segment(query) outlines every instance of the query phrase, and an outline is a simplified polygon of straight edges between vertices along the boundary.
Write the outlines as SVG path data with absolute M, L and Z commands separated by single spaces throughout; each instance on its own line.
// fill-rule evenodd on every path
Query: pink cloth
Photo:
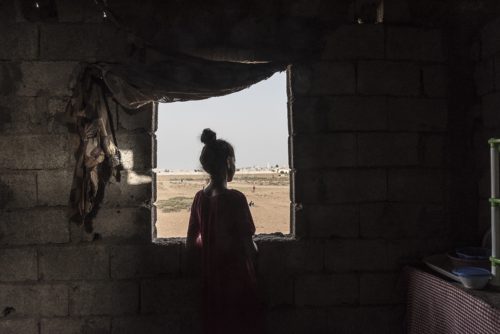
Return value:
M 256 277 L 254 265 L 245 245 L 255 232 L 255 228 L 246 197 L 240 192 L 236 190 L 227 190 L 220 194 L 212 197 L 207 196 L 203 191 L 199 191 L 195 196 L 191 210 L 188 232 L 188 243 L 195 241 L 195 247 L 201 251 L 201 258 L 203 289 L 203 326 L 205 334 L 244 333 L 261 333 L 261 314 L 257 297 Z

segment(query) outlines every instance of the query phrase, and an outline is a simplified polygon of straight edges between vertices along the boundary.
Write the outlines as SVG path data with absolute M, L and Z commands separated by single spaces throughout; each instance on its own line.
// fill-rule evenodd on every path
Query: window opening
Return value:
M 195 193 L 208 183 L 208 175 L 201 170 L 201 166 L 198 159 L 203 145 L 199 140 L 203 128 L 210 128 L 217 133 L 217 137 L 229 141 L 235 149 L 237 171 L 233 182 L 228 183 L 228 188 L 239 190 L 245 194 L 248 200 L 258 234 L 280 232 L 284 234 L 290 234 L 290 183 L 288 159 L 288 120 L 287 115 L 286 72 L 275 74 L 270 78 L 242 91 L 221 97 L 211 98 L 206 100 L 159 104 L 156 138 L 157 159 L 156 178 L 156 238 L 186 237 L 191 204 Z

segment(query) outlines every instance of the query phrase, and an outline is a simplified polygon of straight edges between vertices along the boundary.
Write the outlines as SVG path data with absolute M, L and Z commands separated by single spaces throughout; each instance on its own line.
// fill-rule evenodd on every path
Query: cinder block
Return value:
M 46 170 L 37 172 L 38 196 L 38 205 L 45 205 L 54 206 L 59 205 L 68 205 L 73 178 L 73 171 L 69 170 Z
M 139 307 L 139 285 L 135 282 L 120 281 L 118 282 L 88 282 L 76 283 L 71 286 L 69 308 L 71 315 L 83 316 L 92 315 L 112 315 L 133 314 L 138 313 Z
M 0 140 L 0 151 L 4 157 L 0 162 L 0 168 L 11 169 L 47 169 L 64 168 L 73 163 L 71 141 L 72 137 L 63 135 L 25 135 L 21 136 L 3 136 Z
M 282 274 L 283 275 L 269 276 L 261 276 L 258 278 L 259 286 L 260 300 L 262 300 L 264 304 L 273 307 L 283 305 L 288 305 L 293 304 L 294 288 L 294 281 L 293 276 Z
M 448 151 L 446 148 L 446 140 L 444 135 L 438 134 L 426 134 L 420 136 L 421 140 L 422 148 L 422 165 L 426 166 L 437 167 L 444 166 L 446 162 L 446 158 Z
M 481 59 L 481 43 L 480 39 L 476 39 L 478 40 L 473 41 L 470 47 L 470 51 L 469 52 L 471 59 L 475 62 L 479 62 Z
M 436 204 L 398 203 L 368 203 L 360 205 L 360 229 L 361 237 L 366 238 L 383 238 L 387 239 L 419 237 L 444 236 L 449 232 L 448 224 L 446 220 L 446 213 L 445 209 L 442 205 Z
M 322 59 L 334 60 L 343 59 L 349 60 L 352 59 L 384 59 L 384 29 L 383 25 L 369 24 L 353 24 L 351 25 L 342 25 L 326 35 L 326 45 L 322 55 Z
M 386 46 L 387 58 L 391 59 L 406 60 L 411 60 L 430 61 L 441 62 L 445 60 L 443 46 L 443 34 L 441 30 L 435 29 L 426 29 L 406 27 L 387 26 L 387 42 Z
M 500 126 L 500 113 L 498 112 L 500 105 L 500 92 L 496 92 L 494 93 L 485 95 L 481 98 L 482 102 L 481 114 L 484 127 L 488 129 L 498 129 Z
M 409 5 L 408 0 L 384 0 L 383 7 L 384 5 L 384 12 L 383 19 L 384 23 L 406 23 L 411 22 L 412 18 Z
M 496 90 L 499 91 L 500 89 L 500 55 L 496 55 L 494 59 L 494 67 L 495 71 L 494 76 L 494 85 Z
M 68 287 L 60 284 L 56 285 L 10 285 L 2 284 L 0 287 L 0 309 L 13 308 L 12 316 L 24 317 L 23 316 L 29 317 L 44 316 L 48 317 L 53 316 L 64 316 L 68 314 Z
M 24 133 L 28 132 L 31 115 L 36 115 L 34 98 L 25 98 L 9 95 L 7 96 L 0 96 L 0 129 L 4 134 L 17 133 Z
M 111 249 L 111 277 L 117 279 L 140 277 L 154 277 L 165 274 L 177 274 L 180 272 L 181 250 L 182 244 L 178 243 L 170 243 L 168 244 L 154 244 L 147 246 L 133 245 L 135 246 L 116 246 Z
M 41 25 L 40 34 L 40 58 L 43 60 L 82 60 L 95 61 L 96 57 L 98 40 L 100 39 L 101 24 L 65 24 L 57 23 L 55 24 L 47 24 Z
M 150 242 L 152 238 L 151 225 L 151 209 L 143 207 L 139 207 L 137 208 L 129 208 L 101 209 L 98 214 L 93 223 L 93 230 L 94 234 L 85 234 L 85 238 L 90 239 L 89 242 L 97 233 L 103 240 L 110 241 L 135 241 Z
M 327 242 L 325 248 L 325 267 L 327 271 L 332 272 L 366 271 L 383 270 L 389 270 L 394 268 L 394 262 L 389 257 L 388 248 L 386 242 L 382 240 L 377 240 L 343 239 L 341 240 L 335 240 Z
M 473 143 L 474 151 L 472 156 L 476 163 L 476 166 L 483 166 L 480 168 L 483 168 L 490 165 L 490 153 L 488 149 L 484 149 L 489 146 L 487 145 L 489 138 L 494 138 L 498 136 L 498 131 L 494 127 L 489 129 L 485 126 L 484 126 L 473 133 Z
M 24 60 L 35 59 L 38 54 L 38 30 L 36 24 L 22 23 L 6 24 L 2 20 L 2 24 L 0 38 L 0 59 L 9 59 Z
M 20 65 L 20 69 L 22 77 L 21 83 L 17 91 L 17 95 L 22 96 L 53 95 L 61 96 L 66 96 L 70 95 L 70 84 L 72 77 L 76 74 L 77 62 L 22 62 Z
M 500 19 L 497 18 L 484 25 L 481 31 L 481 55 L 483 59 L 500 51 Z
M 37 321 L 34 319 L 0 319 L 0 332 L 3 334 L 39 334 Z
M 495 86 L 495 77 L 494 64 L 493 57 L 476 63 L 474 73 L 474 80 L 476 89 L 476 93 L 480 96 L 484 95 L 493 91 Z
M 297 241 L 284 244 L 285 248 L 285 253 L 286 271 L 291 274 L 302 273 L 317 273 L 323 271 L 324 257 L 323 259 L 324 251 L 324 245 L 322 241 L 311 241 Z
M 112 321 L 112 334 L 135 334 L 139 333 L 158 334 L 170 333 L 175 334 L 188 333 L 190 332 L 183 332 L 180 325 L 181 325 L 179 314 L 178 312 L 174 312 L 165 316 L 166 315 L 158 316 L 150 316 L 152 315 L 133 317 L 114 317 Z M 196 321 L 197 317 L 194 317 L 193 321 Z
M 407 201 L 430 202 L 444 202 L 445 185 L 444 182 L 443 172 L 439 170 L 411 169 L 393 169 L 388 171 L 388 199 L 392 201 Z
M 381 169 L 343 169 L 321 172 L 297 172 L 295 184 L 296 188 L 295 193 L 297 203 L 354 203 L 368 201 L 380 201 L 386 199 L 386 171 Z
M 301 276 L 296 279 L 295 286 L 295 304 L 299 306 L 331 306 L 343 304 L 356 304 L 359 299 L 359 277 L 355 274 L 338 274 L 328 275 L 324 274 L 322 275 L 313 275 Z
M 67 134 L 71 129 L 71 125 L 69 126 L 65 122 L 58 119 L 59 114 L 65 113 L 67 104 L 69 99 L 68 97 L 61 97 L 57 96 L 53 97 L 47 97 L 43 96 L 37 97 L 37 101 L 39 100 L 43 100 L 42 109 L 46 115 L 45 119 L 47 123 L 47 132 L 52 133 L 63 134 Z M 75 146 L 76 149 L 77 142 Z
M 418 239 L 412 238 L 387 240 L 386 244 L 387 254 L 387 262 L 391 264 L 391 267 L 383 270 L 401 270 L 404 266 L 411 265 L 419 265 L 424 257 L 435 254 L 448 252 L 452 247 L 450 239 L 448 236 L 444 237 L 440 237 L 428 236 L 429 237 Z
M 477 209 L 477 215 L 476 215 L 478 223 L 477 229 L 478 233 L 478 235 L 482 237 L 485 235 L 486 231 L 488 231 L 491 226 L 491 208 L 490 204 L 486 201 L 479 201 Z
M 44 248 L 39 250 L 39 274 L 42 279 L 47 280 L 63 280 L 86 279 L 107 279 L 110 277 L 109 272 L 109 260 L 107 252 L 104 246 L 92 245 L 90 246 L 51 247 Z
M 288 255 L 286 254 L 288 247 L 289 240 L 275 240 L 258 241 L 259 252 L 257 270 L 258 268 L 258 281 L 260 286 L 261 298 L 268 305 L 289 305 L 293 303 L 293 279 L 289 272 L 286 259 Z
M 49 133 L 54 134 L 67 134 L 68 130 L 67 126 L 55 120 L 55 114 L 64 110 L 67 100 L 66 98 L 49 98 L 45 96 L 35 97 L 24 97 L 9 95 L 7 96 L 0 96 L 0 128 L 4 134 L 45 134 Z M 53 100 L 57 100 L 64 106 L 57 109 L 52 109 Z
M 354 134 L 341 133 L 343 134 L 306 135 L 299 135 L 294 137 L 293 142 L 293 152 L 294 168 L 304 169 L 330 167 L 352 166 L 356 165 L 356 139 Z
M 40 39 L 40 58 L 43 60 L 65 60 L 110 61 L 124 59 L 128 55 L 127 50 L 127 39 L 125 33 L 112 26 L 102 23 L 63 24 L 59 23 L 55 24 L 46 24 L 41 26 Z
M 3 268 L 0 272 L 0 281 L 18 281 L 37 280 L 38 277 L 36 252 L 35 249 L 29 248 L 24 248 L 20 249 L 0 249 L 0 268 Z
M 443 131 L 447 129 L 448 111 L 447 104 L 445 99 L 420 99 L 398 98 L 389 98 L 387 102 L 388 118 L 388 123 L 390 131 Z
M 151 172 L 135 172 L 131 170 L 121 171 L 121 181 L 116 183 L 113 179 L 106 187 L 105 196 L 102 204 L 107 207 L 134 206 L 142 205 L 152 201 L 152 179 Z
M 103 14 L 99 7 L 95 3 L 87 1 L 71 0 L 55 0 L 57 6 L 58 22 L 103 22 Z
M 198 308 L 201 301 L 201 288 L 198 281 L 185 279 L 158 279 L 154 280 L 143 280 L 141 283 L 141 314 L 168 314 L 173 311 L 184 310 L 194 310 Z
M 351 97 L 335 97 L 328 99 L 330 103 L 327 116 L 327 121 L 328 129 L 332 131 L 368 131 L 385 130 L 387 127 L 386 97 L 363 97 L 359 96 Z
M 312 18 L 317 18 L 321 11 L 321 4 L 322 6 L 321 0 L 300 0 L 293 3 L 290 3 L 287 9 L 287 14 L 293 17 Z M 263 6 L 269 6 L 268 4 Z
M 23 76 L 19 62 L 0 62 L 0 95 L 7 95 L 16 93 L 19 90 Z
M 312 309 L 308 308 L 281 308 L 279 309 L 275 309 L 269 310 L 266 314 L 266 324 L 267 332 L 275 334 L 308 333 L 327 333 L 327 327 L 326 310 L 322 308 L 316 308 Z
M 364 326 L 359 323 L 358 314 L 359 310 L 359 306 L 355 307 L 349 306 L 338 306 L 336 307 L 331 307 L 326 310 L 327 320 L 327 332 L 332 333 L 367 333 L 369 329 L 367 328 L 359 329 Z M 369 327 L 367 324 L 365 327 Z
M 446 67 L 442 65 L 430 65 L 422 67 L 423 75 L 423 88 L 425 96 L 430 97 L 447 97 L 448 75 L 446 71 Z
M 93 317 L 89 318 L 51 318 L 41 319 L 40 324 L 40 334 L 80 334 L 84 333 L 95 334 L 109 334 L 110 330 L 110 324 L 111 322 L 109 318 L 101 317 Z
M 59 209 L 40 209 L 16 211 L 6 212 L 8 211 L 0 211 L 0 241 L 0 245 L 22 245 L 35 244 L 58 243 L 64 243 L 69 242 L 68 220 L 66 214 L 66 210 L 57 208 Z
M 357 74 L 358 78 L 358 92 L 365 95 L 382 95 L 405 96 L 418 96 L 420 89 L 420 69 L 416 64 L 412 63 L 383 61 L 359 61 Z
M 350 204 L 334 205 L 316 205 L 304 204 L 302 210 L 296 213 L 296 219 L 304 220 L 304 224 L 308 226 L 309 231 L 308 236 L 312 238 L 326 238 L 339 237 L 348 238 L 357 237 L 359 233 L 359 219 L 358 206 Z
M 13 0 L 9 0 L 5 1 L 0 2 L 0 16 L 1 22 L 21 22 L 25 21 L 25 18 L 23 17 L 19 7 L 17 1 Z
M 327 128 L 327 115 L 330 110 L 330 105 L 325 98 L 297 96 L 290 102 L 291 114 L 289 117 L 291 125 L 291 134 L 304 134 L 325 132 Z
M 327 310 L 328 333 L 361 333 L 365 334 L 394 333 L 405 333 L 405 305 L 394 305 L 392 306 L 377 306 L 350 308 L 331 308 Z
M 491 178 L 489 169 L 488 171 L 483 170 L 477 172 L 478 176 L 477 186 L 478 192 L 478 197 L 482 199 L 486 199 L 486 202 L 490 202 L 488 200 L 491 196 L 491 182 L 490 180 Z M 488 210 L 488 214 L 489 212 L 491 210 Z
M 418 157 L 419 141 L 419 135 L 410 133 L 368 133 L 364 134 L 358 134 L 358 164 L 361 166 L 390 166 L 413 165 L 417 165 L 419 161 Z
M 385 97 L 342 96 L 328 97 L 309 97 L 297 96 L 292 103 L 292 126 L 294 134 L 312 133 L 314 134 L 332 131 L 366 131 L 387 130 L 387 105 Z
M 129 133 L 119 132 L 117 135 L 118 146 L 121 152 L 123 165 L 125 169 L 144 170 L 154 168 L 153 164 L 152 139 L 151 135 L 146 133 Z
M 312 96 L 323 95 L 339 95 L 354 94 L 355 90 L 355 73 L 354 64 L 347 62 L 319 62 L 312 65 L 293 66 L 292 71 L 291 82 L 293 95 L 308 95 Z
M 27 208 L 35 206 L 37 197 L 36 188 L 35 175 L 28 172 L 21 174 L 0 174 L 0 189 L 2 189 L 0 195 L 0 208 Z
M 287 267 L 287 259 L 290 240 L 275 239 L 269 240 L 258 240 L 259 253 L 257 266 L 258 274 L 258 281 L 260 286 L 261 298 L 268 305 L 288 305 L 293 303 L 293 280 L 289 273 L 290 271 Z
M 102 27 L 100 38 L 98 42 L 97 55 L 97 59 L 101 61 L 126 63 L 128 60 L 128 56 L 131 54 L 132 48 L 129 42 L 128 32 L 123 29 L 119 28 L 113 23 L 108 21 Z
M 360 276 L 360 304 L 364 305 L 371 304 L 381 304 L 385 305 L 390 304 L 403 304 L 405 297 L 404 284 L 400 273 L 362 273 Z

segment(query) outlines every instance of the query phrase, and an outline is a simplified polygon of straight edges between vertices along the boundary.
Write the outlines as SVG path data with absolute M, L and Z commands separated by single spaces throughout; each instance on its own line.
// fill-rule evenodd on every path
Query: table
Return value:
M 500 292 L 489 290 L 468 290 L 457 283 L 420 268 L 409 267 L 405 269 L 405 275 L 408 286 L 407 313 L 407 322 L 408 334 L 445 334 L 449 333 L 458 334 L 500 334 Z

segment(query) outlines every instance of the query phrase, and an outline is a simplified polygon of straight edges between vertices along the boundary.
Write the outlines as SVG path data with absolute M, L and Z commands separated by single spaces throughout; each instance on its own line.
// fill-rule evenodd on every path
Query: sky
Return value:
M 286 72 L 281 72 L 242 91 L 221 97 L 216 97 L 204 100 L 160 104 L 158 110 L 157 151 L 157 169 L 186 170 L 200 169 L 199 156 L 203 145 L 200 141 L 200 136 L 204 128 L 210 128 L 217 133 L 217 138 L 225 139 L 232 144 L 235 150 L 237 168 L 243 167 L 275 165 L 288 166 L 288 133 L 286 79 Z

